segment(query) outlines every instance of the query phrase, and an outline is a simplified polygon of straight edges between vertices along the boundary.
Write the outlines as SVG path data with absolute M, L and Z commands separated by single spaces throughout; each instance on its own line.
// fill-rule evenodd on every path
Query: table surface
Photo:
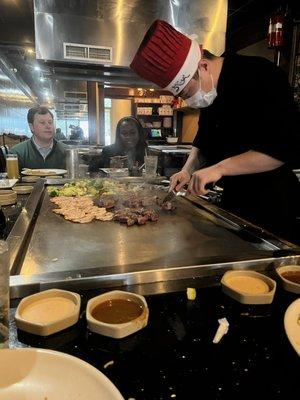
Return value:
M 219 286 L 197 289 L 197 297 L 195 301 L 188 301 L 185 291 L 174 293 L 146 296 L 150 313 L 148 327 L 126 338 L 119 340 L 107 338 L 87 331 L 84 309 L 88 299 L 100 294 L 100 290 L 82 292 L 82 311 L 79 324 L 45 339 L 16 330 L 14 319 L 15 308 L 11 308 L 10 339 L 10 347 L 36 347 L 53 349 L 77 356 L 93 365 L 104 373 L 118 388 L 126 399 L 144 400 L 189 399 L 244 399 L 252 397 L 259 399 L 290 399 L 299 397 L 299 375 L 300 359 L 289 343 L 284 331 L 283 322 L 284 313 L 288 305 L 298 297 L 278 287 L 273 304 L 250 306 L 239 304 L 224 294 Z M 213 344 L 212 340 L 218 326 L 218 318 L 226 317 L 230 324 L 228 333 L 223 338 L 219 344 Z M 201 280 L 194 280 L 195 287 Z

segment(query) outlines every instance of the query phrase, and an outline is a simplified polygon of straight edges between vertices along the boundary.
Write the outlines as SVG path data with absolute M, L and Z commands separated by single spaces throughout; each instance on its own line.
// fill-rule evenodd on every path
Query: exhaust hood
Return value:
M 227 14 L 227 0 L 34 0 L 35 39 L 37 59 L 68 65 L 103 65 L 105 70 L 123 67 L 127 69 L 147 29 L 156 18 L 164 19 L 181 31 L 189 35 L 197 35 L 196 40 L 218 56 L 224 51 Z

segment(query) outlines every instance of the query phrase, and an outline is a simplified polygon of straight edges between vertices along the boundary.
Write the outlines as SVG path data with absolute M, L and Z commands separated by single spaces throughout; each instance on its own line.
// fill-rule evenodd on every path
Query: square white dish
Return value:
M 0 180 L 0 189 L 11 189 L 18 181 L 18 179 L 4 179 Z
M 17 327 L 22 330 L 35 335 L 46 336 L 56 333 L 73 325 L 78 322 L 80 309 L 81 299 L 79 294 L 73 292 L 57 289 L 51 289 L 25 297 L 22 299 L 17 308 L 15 318 Z M 64 303 L 62 303 L 67 301 L 71 305 L 70 309 L 63 312 Z M 43 320 L 43 315 L 37 316 L 37 313 L 42 313 L 43 309 L 43 314 L 47 314 L 48 320 Z M 56 301 L 62 300 L 58 305 Z

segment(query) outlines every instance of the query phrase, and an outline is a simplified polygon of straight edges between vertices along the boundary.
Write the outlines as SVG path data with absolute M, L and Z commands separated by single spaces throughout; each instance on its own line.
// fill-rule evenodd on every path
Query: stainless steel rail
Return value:
M 35 184 L 34 188 L 20 214 L 6 241 L 7 241 L 9 248 L 9 263 L 10 271 L 11 275 L 18 273 L 21 258 L 25 251 L 25 244 L 28 238 L 30 229 L 35 218 L 37 217 L 38 207 L 40 205 L 42 197 L 44 190 L 44 181 L 45 180 L 41 179 Z
M 283 257 L 213 264 L 185 266 L 178 268 L 158 268 L 154 270 L 150 270 L 128 271 L 124 273 L 110 270 L 86 270 L 82 273 L 74 271 L 31 275 L 19 275 L 11 277 L 11 298 L 21 298 L 33 293 L 52 288 L 58 288 L 68 290 L 81 290 L 137 286 L 140 293 L 145 294 L 156 294 L 175 290 L 173 289 L 182 290 L 187 286 L 198 287 L 202 285 L 212 285 L 219 284 L 220 278 L 227 270 L 238 269 L 249 269 L 259 271 L 268 274 L 273 273 L 275 268 L 281 265 L 300 265 L 300 255 Z

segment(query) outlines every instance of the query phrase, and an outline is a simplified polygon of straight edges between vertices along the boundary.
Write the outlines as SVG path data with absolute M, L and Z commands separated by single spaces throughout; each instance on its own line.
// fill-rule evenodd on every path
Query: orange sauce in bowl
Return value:
M 103 302 L 99 304 L 93 309 L 91 313 L 92 317 L 101 322 L 112 324 L 120 324 L 129 322 L 137 318 L 142 314 L 143 310 L 143 306 L 131 300 L 127 299 L 112 299 Z

